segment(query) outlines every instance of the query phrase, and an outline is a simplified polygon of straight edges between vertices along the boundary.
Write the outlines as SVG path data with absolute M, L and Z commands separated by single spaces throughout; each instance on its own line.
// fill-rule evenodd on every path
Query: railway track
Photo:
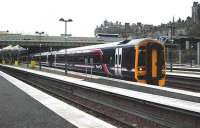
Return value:
M 198 92 L 200 92 L 200 78 L 191 77 L 189 73 L 187 77 L 175 75 L 167 75 L 166 84 L 167 87 L 177 88 L 187 90 Z M 193 71 L 195 75 L 199 75 L 200 76 L 200 72 L 200 68 L 187 68 L 181 67 L 183 68 L 179 67 L 173 67 L 173 71 L 172 74 L 174 71 L 174 73 L 178 72 L 176 73 L 182 73 L 182 74 L 190 72 L 192 73 Z M 167 67 L 168 72 L 171 73 L 170 70 L 170 69 L 171 68 Z
M 200 78 L 190 77 L 186 77 L 175 75 L 167 75 L 166 86 L 168 87 L 177 88 L 185 90 L 195 91 L 196 92 L 200 92 Z
M 191 91 L 200 92 L 200 78 L 190 77 L 189 76 L 185 77 L 176 75 L 167 75 L 166 84 L 167 87 L 175 88 Z M 198 72 L 199 72 L 198 76 L 199 74 L 200 76 L 200 69 L 198 70 L 194 70 Z M 50 72 L 52 71 L 50 70 L 46 70 Z M 57 72 L 58 74 L 60 73 L 58 72 Z M 46 67 L 45 65 L 44 67 Z
M 182 71 L 188 71 L 199 72 L 200 74 L 200 69 L 198 68 L 183 68 L 185 67 L 181 68 L 174 67 L 173 70 Z M 169 66 L 167 69 L 168 70 L 170 70 Z
M 149 128 L 197 128 L 200 126 L 200 120 L 199 122 L 200 115 L 196 114 L 196 113 L 163 105 L 137 99 L 134 99 L 126 96 L 120 95 L 113 93 L 108 93 L 108 92 L 92 88 L 85 87 L 64 81 L 59 80 L 44 76 L 7 67 L 1 66 L 0 65 L 0 69 L 6 73 L 15 77 L 25 82 L 37 87 L 50 93 L 58 97 L 60 97 L 66 100 L 69 100 L 74 103 L 84 107 L 90 110 L 103 115 L 121 123 L 124 127 Z

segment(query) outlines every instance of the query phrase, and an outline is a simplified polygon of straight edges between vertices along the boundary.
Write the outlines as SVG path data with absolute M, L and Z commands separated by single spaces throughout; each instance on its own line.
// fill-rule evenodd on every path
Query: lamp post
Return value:
M 39 61 L 39 70 L 41 70 L 41 45 L 42 47 L 41 40 L 41 35 L 45 33 L 43 32 L 39 32 L 37 31 L 34 33 L 39 34 L 40 45 L 39 50 L 40 54 Z
M 173 68 L 173 57 L 172 59 L 173 55 L 172 56 L 173 49 L 172 51 L 173 45 L 173 43 L 174 39 L 173 41 L 174 29 L 175 29 L 174 24 L 174 18 L 173 16 L 173 21 L 169 27 L 170 27 L 171 31 L 171 35 L 170 48 L 169 52 L 170 66 L 170 72 L 172 72 Z
M 194 57 L 193 50 L 194 47 L 191 43 L 191 46 L 189 50 L 190 52 L 190 60 L 191 58 L 190 63 L 191 68 L 193 64 L 193 55 Z
M 64 20 L 66 19 L 60 18 L 59 21 L 64 22 L 65 22 L 65 35 L 64 33 L 65 42 L 67 42 L 67 24 L 68 22 L 72 22 L 72 19 Z M 67 75 L 67 49 L 65 49 L 65 75 Z
M 50 54 L 48 60 L 49 60 L 48 64 L 51 68 L 53 63 L 52 51 L 52 47 L 50 47 Z
M 26 58 L 27 63 L 27 67 L 28 69 L 28 65 L 29 53 L 29 49 L 27 47 L 27 60 Z

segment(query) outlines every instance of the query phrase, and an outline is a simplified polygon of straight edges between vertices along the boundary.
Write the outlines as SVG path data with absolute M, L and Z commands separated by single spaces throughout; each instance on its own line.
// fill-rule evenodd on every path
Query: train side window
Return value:
M 121 61 L 122 59 L 121 55 L 119 55 L 119 65 L 121 65 Z
M 112 64 L 113 58 L 111 56 L 110 59 L 109 64 Z
M 59 63 L 64 63 L 65 62 L 65 58 L 64 54 L 60 55 L 57 55 L 56 62 Z
M 77 62 L 79 64 L 84 64 L 84 60 L 85 60 L 83 55 L 79 55 L 81 56 L 76 56 L 76 61 L 74 62 Z
M 122 67 L 124 67 L 128 69 L 130 69 L 134 68 L 135 56 L 135 52 L 133 47 L 126 47 L 128 48 L 124 48 L 122 51 Z
M 96 64 L 100 64 L 102 62 L 99 56 L 100 55 L 95 55 L 95 53 L 92 57 L 93 59 L 93 63 Z
M 115 64 L 117 64 L 117 55 L 115 55 Z
M 41 56 L 41 61 L 44 62 L 47 60 L 47 56 Z

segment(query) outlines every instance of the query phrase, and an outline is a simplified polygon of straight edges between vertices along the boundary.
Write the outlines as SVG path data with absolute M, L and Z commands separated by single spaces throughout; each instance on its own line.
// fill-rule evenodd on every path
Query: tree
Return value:
M 180 23 L 183 21 L 181 19 L 180 16 L 177 22 Z

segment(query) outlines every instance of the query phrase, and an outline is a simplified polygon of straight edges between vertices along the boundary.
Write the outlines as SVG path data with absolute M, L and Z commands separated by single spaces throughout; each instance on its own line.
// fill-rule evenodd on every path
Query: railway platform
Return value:
M 115 127 L 101 120 L 82 111 L 74 107 L 43 92 L 5 73 L 0 71 L 0 124 L 1 128 L 79 128 L 77 127 L 86 128 L 115 128 Z
M 196 92 L 187 91 L 183 90 L 157 86 L 144 84 L 128 81 L 102 77 L 103 76 L 88 75 L 86 76 L 85 74 L 73 72 L 68 72 L 68 76 L 64 76 L 64 70 L 57 69 L 53 69 L 46 67 L 42 67 L 42 71 L 34 70 L 18 67 L 6 65 L 0 65 L 2 71 L 5 71 L 26 81 L 27 76 L 28 82 L 32 81 L 37 84 L 43 84 L 43 86 L 48 86 L 52 84 L 52 88 L 58 87 L 62 90 L 60 92 L 65 95 L 65 94 L 73 96 L 69 98 L 77 97 L 100 104 L 106 105 L 106 107 L 110 107 L 118 112 L 107 113 L 109 115 L 113 115 L 119 120 L 129 124 L 134 124 L 134 126 L 143 125 L 141 126 L 153 128 L 161 127 L 189 128 L 199 128 L 200 124 L 200 103 L 200 94 Z M 122 118 L 116 116 L 120 115 L 124 114 L 116 114 L 120 111 L 126 112 Z M 99 109 L 98 105 L 96 109 L 100 111 L 106 109 Z M 128 114 L 130 119 L 126 119 Z
M 177 98 L 185 100 L 194 101 L 200 102 L 200 94 L 198 93 L 189 91 L 182 89 L 171 88 L 171 86 L 167 87 L 163 87 L 152 85 L 129 81 L 119 79 L 111 78 L 95 75 L 88 74 L 77 72 L 72 71 L 68 71 L 67 77 L 76 78 L 77 78 L 84 81 L 100 84 L 109 86 L 114 87 L 131 90 L 138 91 L 146 93 L 154 94 L 158 95 L 165 96 L 173 98 Z M 65 76 L 65 71 L 62 69 L 52 68 L 43 66 L 42 68 L 42 72 L 45 72 Z M 185 73 L 173 72 L 167 72 L 168 75 L 173 76 L 186 77 L 190 77 L 200 79 L 200 75 L 196 74 Z M 22 68 L 26 69 L 26 65 L 21 65 Z M 36 70 L 39 70 L 39 67 L 37 67 Z M 178 96 L 175 94 L 179 94 Z M 87 72 L 90 73 L 90 71 Z

